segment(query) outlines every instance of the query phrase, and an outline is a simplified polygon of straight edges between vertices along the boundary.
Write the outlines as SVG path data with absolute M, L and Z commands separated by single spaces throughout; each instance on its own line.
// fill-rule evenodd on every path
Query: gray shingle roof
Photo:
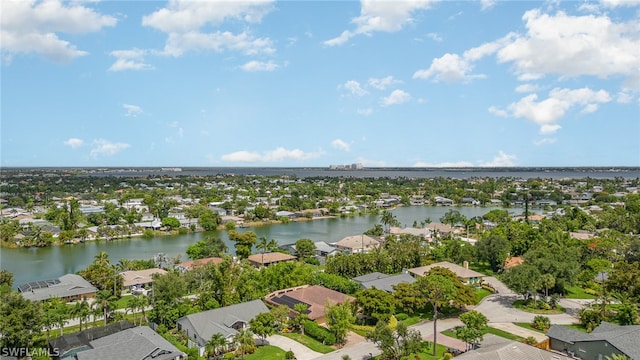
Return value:
M 590 333 L 584 333 L 562 326 L 556 325 L 552 325 L 547 334 L 550 338 L 554 338 L 567 343 L 598 341 L 606 341 L 623 353 L 632 359 L 640 359 L 640 346 L 638 346 L 640 335 L 640 325 L 620 326 L 606 322 L 602 322 L 601 325 L 596 328 Z
M 269 311 L 265 305 L 260 299 L 247 302 L 188 315 L 177 320 L 178 323 L 182 322 L 186 322 L 190 323 L 192 328 L 196 331 L 199 338 L 198 343 L 201 339 L 207 342 L 215 333 L 220 333 L 226 338 L 234 335 L 238 332 L 230 326 L 239 321 L 247 323 L 257 315 Z M 204 343 L 199 345 L 204 346 Z
M 466 360 L 567 360 L 571 358 L 565 356 L 543 350 L 521 343 L 505 339 L 492 334 L 486 334 L 479 348 L 465 353 L 456 357 L 455 359 Z
M 410 275 L 405 273 L 390 276 L 388 275 L 378 273 L 378 274 L 386 276 L 382 277 L 374 278 L 368 281 L 359 281 L 364 288 L 369 289 L 374 287 L 378 289 L 386 291 L 391 293 L 394 291 L 393 286 L 402 283 L 408 283 L 410 284 L 416 281 L 416 279 Z M 368 276 L 366 275 L 359 277 L 362 278 Z M 375 274 L 377 273 L 368 274 L 369 275 Z M 352 279 L 356 281 L 357 278 Z
M 128 329 L 90 342 L 92 349 L 76 353 L 77 360 L 101 360 L 120 359 L 143 360 L 167 360 L 174 359 L 179 356 L 187 356 L 157 333 L 147 326 L 141 326 Z
M 52 280 L 47 286 L 37 288 L 29 286 L 29 283 L 18 286 L 20 287 L 22 296 L 27 299 L 37 301 L 42 301 L 51 298 L 61 298 L 86 294 L 89 294 L 97 292 L 97 288 L 80 276 L 75 274 L 67 274 L 60 277 L 57 282 Z
M 365 282 L 372 281 L 384 278 L 389 277 L 389 275 L 378 272 L 373 272 L 368 274 L 367 274 L 353 278 L 354 281 L 361 283 Z

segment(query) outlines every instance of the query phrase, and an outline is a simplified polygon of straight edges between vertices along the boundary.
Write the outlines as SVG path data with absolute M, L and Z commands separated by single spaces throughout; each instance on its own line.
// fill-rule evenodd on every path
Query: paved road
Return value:
M 309 360 L 318 358 L 323 355 L 318 352 L 312 350 L 298 342 L 283 336 L 279 335 L 272 335 L 268 337 L 267 336 L 266 340 L 268 344 L 278 347 L 286 351 L 290 350 L 294 352 L 297 360 Z

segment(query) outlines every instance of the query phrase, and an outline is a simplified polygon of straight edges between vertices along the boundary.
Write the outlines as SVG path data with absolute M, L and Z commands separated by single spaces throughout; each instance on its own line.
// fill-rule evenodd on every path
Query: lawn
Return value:
M 556 309 L 548 309 L 550 310 L 542 309 L 537 309 L 528 307 L 524 305 L 524 300 L 517 300 L 513 303 L 514 307 L 515 307 L 523 311 L 536 314 L 542 314 L 546 315 L 551 314 L 559 314 L 564 313 L 564 309 L 562 306 L 558 305 L 557 304 Z
M 565 297 L 569 299 L 596 299 L 597 297 L 593 295 L 586 293 L 584 289 L 578 286 L 573 286 L 569 287 L 566 287 L 565 289 L 567 293 Z
M 434 357 L 431 350 L 424 351 L 414 355 L 412 355 L 408 358 L 413 360 L 415 355 L 416 356 L 422 360 L 436 360 L 441 359 L 444 354 L 447 350 L 447 347 L 439 344 L 437 346 L 437 355 Z M 380 356 L 377 356 L 372 359 L 380 359 Z
M 323 344 L 317 340 L 310 337 L 306 335 L 303 335 L 299 333 L 282 333 L 281 335 L 296 341 L 317 352 L 325 354 L 335 350 L 335 349 L 330 346 Z
M 475 304 L 478 304 L 483 298 L 492 294 L 490 291 L 483 288 L 477 288 L 475 289 L 476 295 L 476 300 Z
M 533 327 L 531 324 L 532 323 L 524 322 L 515 322 L 514 324 L 527 329 L 541 333 L 546 333 L 543 331 Z
M 486 327 L 482 332 L 482 334 L 491 334 L 512 340 L 524 343 L 525 339 L 521 337 L 507 332 L 502 330 L 490 327 Z M 442 334 L 453 338 L 457 338 L 455 333 L 455 329 L 446 330 L 441 332 Z
M 269 345 L 265 345 L 263 346 L 259 346 L 256 351 L 252 354 L 245 356 L 245 360 L 285 360 L 285 351 L 277 347 Z
M 488 276 L 494 276 L 494 275 L 493 271 L 488 263 L 469 263 L 469 268 L 480 273 L 484 274 Z

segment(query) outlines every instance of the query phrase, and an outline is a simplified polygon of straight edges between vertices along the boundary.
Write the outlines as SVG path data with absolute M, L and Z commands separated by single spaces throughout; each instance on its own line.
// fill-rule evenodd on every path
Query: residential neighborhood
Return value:
M 49 197 L 30 195 L 29 180 L 21 187 L 8 186 L 2 194 L 3 258 L 0 331 L 3 348 L 46 348 L 50 358 L 72 359 L 136 358 L 185 359 L 223 358 L 276 359 L 396 359 L 413 354 L 421 359 L 462 358 L 520 359 L 525 355 L 545 359 L 598 359 L 612 356 L 638 358 L 634 340 L 638 332 L 640 199 L 637 179 L 539 179 L 403 180 L 401 185 L 388 180 L 305 179 L 217 176 L 210 179 L 173 177 L 148 180 L 135 178 L 96 178 L 101 192 L 92 199 L 81 190 L 87 179 L 53 175 L 44 184 L 70 181 L 68 189 L 78 189 Z M 57 247 L 70 250 L 93 244 L 143 246 L 154 239 L 169 241 L 196 235 L 180 256 L 173 257 L 159 251 L 146 258 L 113 258 L 103 250 L 78 271 L 21 283 L 13 283 L 24 274 L 4 270 L 5 254 L 22 248 Z M 362 232 L 319 239 L 311 233 L 298 233 L 294 242 L 284 243 L 256 233 L 264 226 L 324 225 L 326 220 L 347 222 L 362 217 L 374 219 Z M 402 210 L 425 209 L 442 213 L 439 218 L 397 219 Z M 381 187 L 376 196 L 338 190 L 367 181 L 370 188 Z M 40 176 L 17 173 L 3 178 L 5 185 Z M 482 216 L 466 217 L 468 211 L 479 211 Z M 591 198 L 583 201 L 585 189 L 591 190 Z M 498 198 L 501 206 L 491 205 Z

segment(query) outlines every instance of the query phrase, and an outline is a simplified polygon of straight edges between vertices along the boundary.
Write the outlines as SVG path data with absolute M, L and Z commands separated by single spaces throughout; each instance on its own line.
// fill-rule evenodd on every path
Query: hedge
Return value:
M 304 330 L 305 334 L 321 342 L 326 345 L 330 346 L 336 344 L 336 339 L 335 335 L 325 328 L 312 321 L 308 320 L 304 322 Z

